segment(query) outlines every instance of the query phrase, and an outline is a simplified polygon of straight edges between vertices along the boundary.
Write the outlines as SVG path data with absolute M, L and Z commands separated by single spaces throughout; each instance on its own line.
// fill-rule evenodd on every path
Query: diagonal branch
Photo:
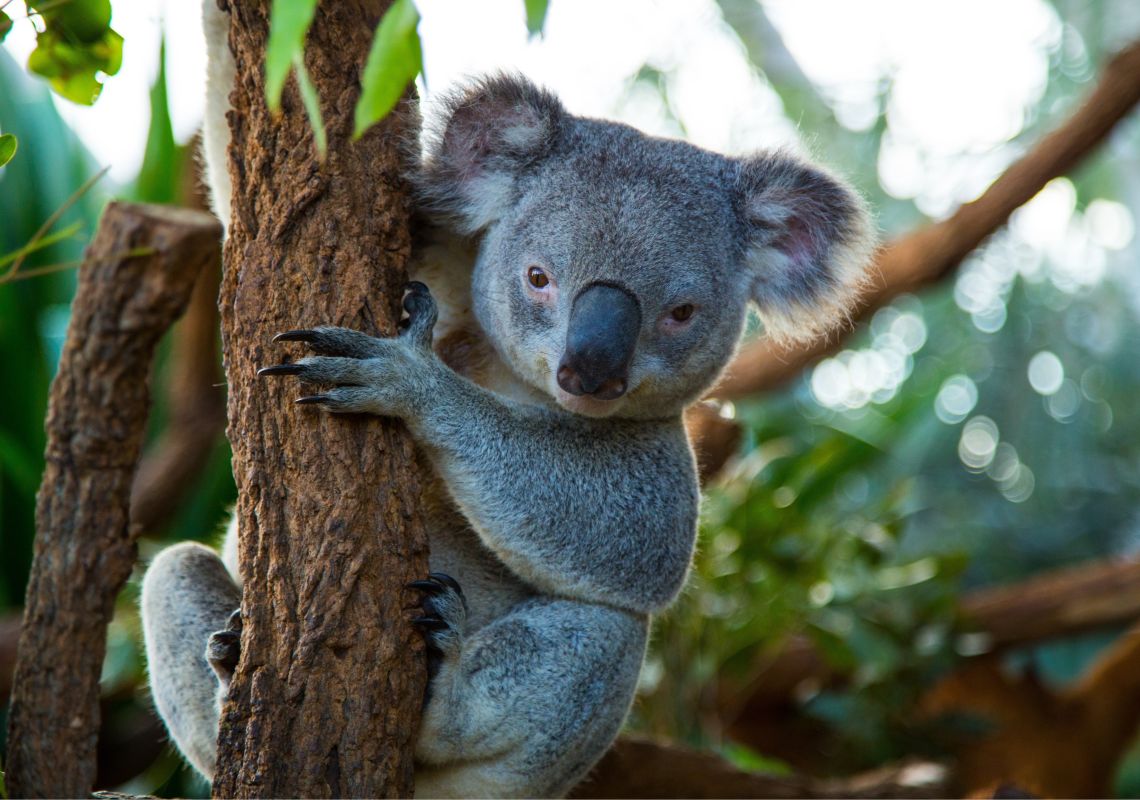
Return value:
M 937 282 L 948 276 L 967 255 L 1006 221 L 1012 212 L 1035 196 L 1049 181 L 1070 171 L 1108 135 L 1140 100 L 1140 40 L 1128 46 L 1109 61 L 1098 84 L 1083 104 L 1061 127 L 1044 137 L 1026 155 L 1007 169 L 978 199 L 962 206 L 949 219 L 918 229 L 882 247 L 875 261 L 876 280 L 854 315 L 861 320 L 899 295 Z M 765 338 L 744 347 L 710 395 L 721 399 L 734 400 L 777 388 L 822 356 L 839 349 L 851 332 L 804 346 L 782 347 Z

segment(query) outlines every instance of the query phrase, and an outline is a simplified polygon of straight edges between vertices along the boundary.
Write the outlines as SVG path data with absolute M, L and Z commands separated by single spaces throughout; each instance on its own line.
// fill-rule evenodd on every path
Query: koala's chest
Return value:
M 470 244 L 460 239 L 444 238 L 425 246 L 415 254 L 409 268 L 409 277 L 427 285 L 436 303 L 439 317 L 434 330 L 433 342 L 436 353 L 451 369 L 478 384 L 499 394 L 517 399 L 527 398 L 529 394 L 501 359 L 481 328 L 473 310 L 471 281 L 474 257 Z

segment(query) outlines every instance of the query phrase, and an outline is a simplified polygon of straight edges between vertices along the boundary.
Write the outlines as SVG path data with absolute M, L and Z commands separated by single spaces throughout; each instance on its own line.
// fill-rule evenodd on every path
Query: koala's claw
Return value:
M 432 341 L 432 332 L 438 317 L 438 309 L 426 285 L 418 281 L 411 281 L 405 288 L 406 293 L 403 299 L 403 307 L 409 316 L 400 333 L 400 338 L 410 338 L 416 346 L 430 349 Z
M 297 341 L 310 342 L 315 341 L 318 336 L 318 332 L 310 329 L 296 329 L 283 332 L 278 334 L 273 337 L 273 342 L 290 341 Z
M 206 656 L 208 662 L 217 675 L 223 686 L 228 686 L 235 670 L 240 656 L 240 641 L 242 626 L 241 612 L 239 608 L 233 612 L 228 619 L 226 628 L 215 632 L 210 636 L 207 643 Z
M 429 675 L 434 675 L 445 658 L 458 654 L 465 626 L 467 613 L 467 603 L 461 587 L 455 579 L 443 573 L 432 572 L 427 579 L 412 581 L 407 587 L 425 593 L 419 605 L 424 613 L 410 621 L 422 632 L 428 647 L 428 663 Z
M 282 364 L 260 368 L 257 372 L 258 377 L 282 375 L 300 375 L 304 370 L 304 366 L 300 364 Z
M 295 403 L 299 405 L 320 404 L 326 404 L 332 399 L 325 395 L 313 395 L 311 396 L 304 396 L 296 399 Z

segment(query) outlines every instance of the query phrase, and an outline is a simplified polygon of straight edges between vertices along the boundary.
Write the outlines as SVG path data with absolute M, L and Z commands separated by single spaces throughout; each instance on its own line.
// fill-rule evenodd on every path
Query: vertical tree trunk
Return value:
M 66 341 L 51 392 L 47 423 L 46 467 L 37 497 L 35 555 L 28 585 L 8 720 L 8 788 L 13 797 L 79 797 L 89 795 L 95 779 L 95 748 L 99 722 L 99 680 L 114 601 L 136 562 L 136 532 L 128 526 L 129 493 L 144 435 L 149 407 L 149 374 L 157 342 L 187 305 L 197 273 L 216 256 L 221 231 L 216 219 L 200 212 L 114 203 L 108 206 L 81 268 Z
M 270 342 L 274 333 L 330 323 L 385 335 L 394 334 L 409 252 L 407 188 L 401 176 L 400 143 L 412 118 L 393 115 L 356 142 L 351 140 L 353 106 L 359 94 L 359 74 L 385 1 L 320 3 L 306 46 L 306 62 L 321 99 L 328 132 L 328 157 L 320 164 L 295 85 L 287 86 L 280 116 L 271 116 L 264 99 L 263 68 L 270 1 L 229 3 L 237 79 L 232 93 L 230 167 L 234 193 L 220 304 L 229 395 L 228 428 L 239 495 L 240 557 L 244 581 L 242 654 L 222 720 L 214 794 L 225 797 L 408 796 L 412 790 L 412 750 L 426 678 L 420 639 L 408 622 L 411 597 L 403 585 L 427 572 L 427 542 L 418 510 L 412 443 L 401 426 L 372 418 L 331 417 L 292 404 L 301 389 L 296 383 L 257 380 L 255 369 L 300 354 Z

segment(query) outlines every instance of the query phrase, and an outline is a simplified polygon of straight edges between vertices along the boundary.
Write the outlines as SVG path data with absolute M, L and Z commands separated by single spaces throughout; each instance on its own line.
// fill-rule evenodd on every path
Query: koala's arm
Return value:
M 545 593 L 649 614 L 668 605 L 683 586 L 694 544 L 699 497 L 695 465 L 680 418 L 655 421 L 590 419 L 509 401 L 482 388 L 449 369 L 430 349 L 435 306 L 425 292 L 411 300 L 422 305 L 409 330 L 396 339 L 381 339 L 338 327 L 286 333 L 277 338 L 305 342 L 320 355 L 261 370 L 265 375 L 294 375 L 306 381 L 336 385 L 324 394 L 300 399 L 338 413 L 366 413 L 402 417 L 430 456 L 453 497 L 484 544 L 519 575 Z
M 693 549 L 699 498 L 693 458 L 680 419 L 654 422 L 593 420 L 506 401 L 445 369 L 430 382 L 436 387 L 422 407 L 406 416 L 409 426 L 430 455 L 451 494 L 485 544 L 516 572 L 545 592 L 649 613 L 669 605 L 683 584 Z

